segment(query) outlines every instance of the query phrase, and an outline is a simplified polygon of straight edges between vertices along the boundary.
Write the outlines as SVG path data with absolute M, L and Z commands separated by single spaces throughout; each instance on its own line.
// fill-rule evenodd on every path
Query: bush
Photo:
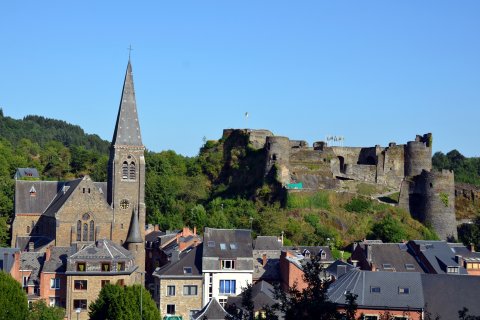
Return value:
M 406 231 L 399 221 L 391 215 L 387 214 L 381 221 L 377 222 L 373 225 L 372 230 L 369 236 L 371 238 L 379 239 L 385 242 L 390 242 L 397 243 L 407 239 L 407 235 Z
M 367 212 L 371 207 L 371 200 L 369 200 L 362 198 L 358 197 L 354 198 L 344 206 L 345 209 L 350 212 L 355 212 L 360 213 Z

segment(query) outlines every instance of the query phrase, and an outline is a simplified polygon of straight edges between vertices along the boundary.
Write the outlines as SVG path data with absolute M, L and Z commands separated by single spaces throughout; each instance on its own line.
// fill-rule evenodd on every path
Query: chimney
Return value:
M 156 224 L 154 226 L 154 231 L 160 231 L 159 226 L 160 225 Z
M 45 259 L 45 261 L 49 261 L 51 256 L 51 246 L 50 246 L 46 248 Z
M 265 267 L 267 263 L 267 255 L 268 254 L 264 253 L 262 255 L 262 266 L 263 266 Z
M 372 263 L 372 246 L 369 244 L 368 243 L 365 247 L 366 253 L 366 257 L 369 264 Z
M 475 245 L 472 243 L 470 243 L 468 247 L 468 248 L 470 251 L 470 252 L 474 253 L 475 251 Z
M 463 257 L 460 255 L 455 255 L 455 261 L 462 267 L 464 266 L 463 261 Z
M 355 267 L 357 267 L 358 263 L 358 260 L 351 260 L 352 265 Z
M 196 226 L 194 226 L 193 233 L 195 236 L 197 234 L 197 230 Z
M 28 244 L 28 251 L 30 252 L 34 252 L 34 242 L 32 241 L 31 240 Z

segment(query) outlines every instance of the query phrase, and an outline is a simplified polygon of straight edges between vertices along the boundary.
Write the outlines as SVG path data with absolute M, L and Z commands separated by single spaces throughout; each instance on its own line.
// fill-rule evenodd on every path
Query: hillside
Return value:
M 331 243 L 341 248 L 352 241 L 367 237 L 393 241 L 416 238 L 436 238 L 435 234 L 411 217 L 409 213 L 390 205 L 398 200 L 398 194 L 364 183 L 344 183 L 343 192 L 323 191 L 298 192 L 285 190 L 277 179 L 279 172 L 275 166 L 265 176 L 265 150 L 254 144 L 242 130 L 229 131 L 218 141 L 206 141 L 197 157 L 185 157 L 172 151 L 146 152 L 146 198 L 148 222 L 159 224 L 164 229 L 176 229 L 184 225 L 195 226 L 200 230 L 205 226 L 225 228 L 253 228 L 254 233 L 265 235 L 280 235 L 283 231 L 287 244 L 322 244 Z M 31 115 L 20 120 L 0 116 L 0 208 L 0 244 L 8 245 L 7 224 L 13 212 L 13 175 L 17 167 L 34 167 L 38 169 L 42 179 L 70 179 L 88 174 L 96 181 L 105 181 L 107 165 L 109 143 L 94 135 L 88 135 L 79 127 L 60 121 Z M 457 152 L 443 156 L 436 154 L 433 162 L 436 167 L 465 171 L 458 177 L 475 183 L 480 173 L 475 167 L 477 159 L 464 158 Z M 479 190 L 468 184 L 458 184 L 457 217 L 472 218 L 479 213 L 478 195 L 470 190 Z M 372 196 L 384 193 L 380 202 Z M 436 161 L 445 158 L 450 161 Z

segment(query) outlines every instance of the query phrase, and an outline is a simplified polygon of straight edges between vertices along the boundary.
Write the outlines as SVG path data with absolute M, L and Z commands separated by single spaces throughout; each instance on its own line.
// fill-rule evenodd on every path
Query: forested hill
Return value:
M 80 146 L 90 150 L 105 154 L 108 152 L 109 142 L 101 139 L 98 135 L 92 134 L 86 134 L 80 126 L 70 124 L 64 121 L 46 118 L 41 116 L 29 115 L 25 117 L 21 120 L 17 120 L 10 117 L 5 117 L 2 110 L 0 108 L 0 137 L 7 140 L 15 146 L 23 139 L 28 139 L 34 143 L 37 143 L 40 147 L 44 147 L 49 141 L 56 141 L 60 142 L 65 146 Z

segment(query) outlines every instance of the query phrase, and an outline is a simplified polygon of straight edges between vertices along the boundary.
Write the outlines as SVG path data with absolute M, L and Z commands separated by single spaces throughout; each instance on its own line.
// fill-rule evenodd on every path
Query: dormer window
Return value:
M 459 272 L 459 267 L 447 267 L 447 273 L 452 274 L 458 274 Z
M 226 270 L 231 270 L 235 269 L 235 260 L 221 260 L 221 269 Z
M 35 190 L 34 186 L 32 186 L 29 191 L 30 196 L 36 196 L 36 188 Z
M 192 274 L 192 268 L 190 267 L 185 267 L 183 268 L 184 274 Z
M 103 268 L 101 269 L 103 272 L 107 272 L 111 271 L 111 264 L 109 263 L 102 263 L 101 267 Z
M 120 271 L 125 271 L 125 262 L 118 262 L 117 265 L 117 272 Z

